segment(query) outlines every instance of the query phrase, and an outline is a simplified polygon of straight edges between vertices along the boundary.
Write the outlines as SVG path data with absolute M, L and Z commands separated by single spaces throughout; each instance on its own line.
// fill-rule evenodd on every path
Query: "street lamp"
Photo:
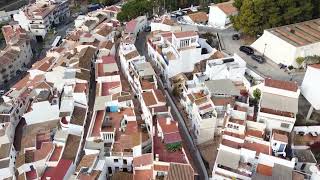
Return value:
M 265 45 L 264 48 L 264 50 L 262 56 L 264 57 L 265 52 L 267 44 L 268 43 L 263 44 Z

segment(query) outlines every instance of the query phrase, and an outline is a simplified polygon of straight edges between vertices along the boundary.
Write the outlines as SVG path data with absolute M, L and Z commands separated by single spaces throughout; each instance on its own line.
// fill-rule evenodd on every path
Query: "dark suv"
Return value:
M 259 55 L 253 55 L 255 54 L 251 55 L 251 58 L 261 64 L 265 62 L 266 61 L 264 57 Z
M 247 55 L 251 55 L 254 54 L 254 50 L 250 47 L 246 46 L 240 46 L 239 50 L 247 54 Z

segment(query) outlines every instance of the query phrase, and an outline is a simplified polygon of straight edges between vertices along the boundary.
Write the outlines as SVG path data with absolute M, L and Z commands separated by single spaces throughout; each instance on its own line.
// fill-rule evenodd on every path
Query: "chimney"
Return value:
M 166 119 L 166 125 L 170 125 L 171 123 L 171 119 L 172 118 L 168 117 Z

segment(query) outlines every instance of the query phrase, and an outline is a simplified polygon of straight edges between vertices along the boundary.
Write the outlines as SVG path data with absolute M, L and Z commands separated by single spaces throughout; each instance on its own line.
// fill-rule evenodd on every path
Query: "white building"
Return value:
M 0 11 L 0 23 L 7 22 L 11 19 L 10 15 L 5 11 Z
M 320 93 L 320 86 L 318 83 L 318 81 L 320 77 L 320 64 L 317 64 L 313 65 L 309 65 L 308 67 L 301 86 L 301 92 L 304 97 L 308 100 L 311 105 L 306 119 L 308 119 L 310 118 L 313 111 L 313 109 L 318 110 L 320 110 L 320 97 L 318 94 L 319 91 Z
M 203 91 L 199 91 L 201 92 L 190 92 L 189 94 L 185 94 L 185 97 L 186 101 L 184 102 L 187 113 L 188 113 L 189 117 L 192 121 L 192 131 L 196 137 L 195 141 L 199 144 L 207 142 L 213 139 L 216 132 L 217 122 L 217 113 L 216 113 L 214 105 L 211 100 L 209 96 L 203 93 Z M 188 90 L 191 91 L 193 90 Z
M 207 44 L 205 39 L 199 38 L 198 33 L 194 31 L 187 31 L 183 32 L 173 32 L 155 33 L 149 38 L 147 43 L 148 49 L 148 54 L 155 63 L 168 82 L 170 78 L 180 73 L 185 72 L 192 72 L 194 69 L 194 65 L 202 60 L 207 59 L 213 55 L 216 50 L 212 48 L 209 44 Z
M 300 94 L 300 90 L 295 82 L 283 81 L 267 78 L 265 80 L 263 88 L 261 89 L 260 108 L 258 113 L 257 120 L 259 122 L 265 123 L 269 131 L 275 129 L 284 131 L 291 132 L 293 127 L 296 120 L 296 115 L 298 112 L 298 99 Z
M 180 26 L 168 15 L 163 15 L 162 17 L 156 18 L 151 22 L 150 26 L 151 26 L 151 32 L 160 30 L 163 31 L 170 31 L 172 32 L 177 31 L 181 31 L 181 26 Z
M 284 64 L 288 66 L 293 65 L 291 66 L 297 67 L 296 58 L 316 55 L 320 55 L 320 53 L 318 50 L 320 47 L 320 43 L 318 39 L 320 30 L 319 29 L 320 25 L 318 23 L 320 20 L 316 19 L 314 20 L 308 21 L 274 28 L 265 30 L 262 36 L 254 42 L 251 46 L 260 53 L 271 59 L 273 61 L 278 64 L 280 63 Z
M 128 34 L 133 34 L 131 35 L 137 36 L 138 33 L 143 31 L 147 26 L 147 17 L 145 16 L 140 16 L 128 22 L 127 23 L 125 29 L 125 31 L 124 32 Z
M 210 80 L 229 79 L 236 82 L 242 82 L 243 80 L 246 69 L 246 63 L 241 57 L 236 54 L 235 54 L 231 57 L 230 57 L 219 59 L 208 60 L 206 66 L 206 71 L 204 72 Z
M 43 39 L 46 35 L 51 29 L 53 24 L 58 24 L 62 22 L 70 16 L 69 3 L 67 0 L 57 2 L 49 0 L 51 1 L 40 1 L 26 6 L 20 9 L 19 13 L 13 16 L 14 20 L 18 22 L 21 27 L 27 31 L 31 31 L 32 35 L 39 39 Z
M 8 25 L 2 27 L 2 31 L 7 45 L 5 49 L 1 50 L 0 51 L 0 62 L 1 66 L 0 75 L 0 84 L 8 82 L 11 78 L 15 77 L 19 72 L 21 73 L 22 68 L 24 68 L 29 64 L 30 64 L 32 57 L 33 56 L 30 44 L 30 40 L 27 35 L 25 31 L 18 26 L 12 26 Z
M 224 29 L 228 27 L 229 24 L 230 26 L 231 20 L 230 22 L 230 17 L 237 14 L 238 12 L 238 10 L 233 6 L 233 2 L 235 1 L 229 1 L 227 2 L 216 4 L 209 6 L 209 12 L 208 25 L 210 25 L 217 28 Z

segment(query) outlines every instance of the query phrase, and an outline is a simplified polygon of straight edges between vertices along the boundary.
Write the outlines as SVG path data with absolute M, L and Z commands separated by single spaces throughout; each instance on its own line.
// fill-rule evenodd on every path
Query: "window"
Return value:
M 189 39 L 185 40 L 181 40 L 180 43 L 180 48 L 186 47 L 189 46 Z
M 112 168 L 110 167 L 108 167 L 108 173 L 111 174 L 112 174 Z
M 285 123 L 281 123 L 281 127 L 284 128 L 289 128 L 290 126 L 290 124 Z
M 117 163 L 118 161 L 118 159 L 114 159 L 114 162 Z
M 127 160 L 125 159 L 123 159 L 123 164 L 127 164 Z

